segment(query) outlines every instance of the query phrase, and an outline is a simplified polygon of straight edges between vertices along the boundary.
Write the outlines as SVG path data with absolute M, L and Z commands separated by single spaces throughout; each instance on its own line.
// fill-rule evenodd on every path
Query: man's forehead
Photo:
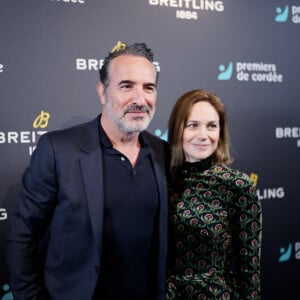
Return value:
M 110 79 L 117 78 L 121 80 L 129 80 L 134 79 L 135 76 L 144 76 L 150 79 L 152 76 L 155 81 L 156 73 L 154 64 L 147 59 L 143 57 L 139 56 L 127 55 L 121 55 L 112 60 L 110 63 L 108 71 L 108 76 Z
M 110 63 L 110 68 L 108 69 L 123 68 L 131 68 L 138 67 L 140 66 L 144 68 L 148 66 L 155 71 L 155 67 L 154 64 L 144 57 L 131 55 L 125 54 L 127 55 L 121 55 L 113 59 Z

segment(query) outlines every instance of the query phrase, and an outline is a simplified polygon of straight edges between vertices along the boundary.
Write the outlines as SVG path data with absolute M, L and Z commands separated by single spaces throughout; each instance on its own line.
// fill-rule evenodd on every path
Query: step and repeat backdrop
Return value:
M 48 131 L 65 128 L 94 118 L 101 110 L 95 87 L 98 80 L 98 70 L 104 57 L 119 42 L 145 42 L 153 50 L 156 62 L 160 69 L 157 110 L 149 130 L 163 139 L 167 138 L 166 128 L 171 107 L 180 95 L 191 89 L 204 88 L 215 92 L 226 105 L 229 118 L 234 167 L 247 172 L 255 184 L 263 209 L 262 284 L 262 300 L 300 299 L 300 197 L 299 193 L 300 143 L 300 0 L 263 1 L 259 0 L 91 0 L 1 0 L 0 7 L 0 243 L 0 300 L 12 300 L 4 254 L 4 239 L 11 212 L 17 200 L 23 171 L 28 164 L 39 137 Z

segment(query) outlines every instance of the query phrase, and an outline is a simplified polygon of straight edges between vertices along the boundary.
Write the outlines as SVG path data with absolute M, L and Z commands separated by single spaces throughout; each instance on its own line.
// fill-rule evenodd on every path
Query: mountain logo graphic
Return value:
M 281 247 L 280 250 L 281 255 L 280 256 L 278 261 L 280 262 L 284 262 L 289 260 L 291 258 L 292 250 L 292 245 L 291 242 L 287 248 Z
M 219 65 L 219 70 L 220 72 L 218 76 L 218 80 L 230 80 L 232 75 L 233 69 L 233 63 L 231 62 L 229 62 L 228 67 L 227 65 L 227 69 L 223 64 Z
M 276 22 L 280 22 L 283 23 L 287 21 L 289 14 L 289 7 L 287 6 L 285 6 L 283 10 L 281 7 L 276 7 L 276 11 L 277 15 L 276 14 L 275 20 Z

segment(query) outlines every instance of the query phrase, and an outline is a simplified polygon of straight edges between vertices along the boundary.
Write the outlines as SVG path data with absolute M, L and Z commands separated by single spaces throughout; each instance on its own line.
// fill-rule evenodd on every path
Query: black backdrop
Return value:
M 43 132 L 62 128 L 89 120 L 98 114 L 100 106 L 95 90 L 100 62 L 111 48 L 119 41 L 131 43 L 138 41 L 145 42 L 154 50 L 155 58 L 161 68 L 157 109 L 155 117 L 150 126 L 150 131 L 165 138 L 169 112 L 176 99 L 189 89 L 202 88 L 211 90 L 218 94 L 228 109 L 232 147 L 235 160 L 234 166 L 250 174 L 257 187 L 258 196 L 263 202 L 262 292 L 263 300 L 286 299 L 300 299 L 300 201 L 298 189 L 299 184 L 300 114 L 299 96 L 300 56 L 300 4 L 298 0 L 267 1 L 255 0 L 223 1 L 185 0 L 1 0 L 0 7 L 0 192 L 0 300 L 12 299 L 9 286 L 3 248 L 4 236 L 11 211 L 16 202 L 21 182 L 21 176 L 39 137 Z

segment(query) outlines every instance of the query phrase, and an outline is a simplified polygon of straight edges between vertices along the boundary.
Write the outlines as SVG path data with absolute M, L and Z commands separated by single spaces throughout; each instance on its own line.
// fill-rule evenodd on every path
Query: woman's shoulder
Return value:
M 215 175 L 220 177 L 227 182 L 231 182 L 233 184 L 237 186 L 252 186 L 253 184 L 248 174 L 244 172 L 237 169 L 235 169 L 223 164 L 214 164 L 211 169 L 211 170 Z

